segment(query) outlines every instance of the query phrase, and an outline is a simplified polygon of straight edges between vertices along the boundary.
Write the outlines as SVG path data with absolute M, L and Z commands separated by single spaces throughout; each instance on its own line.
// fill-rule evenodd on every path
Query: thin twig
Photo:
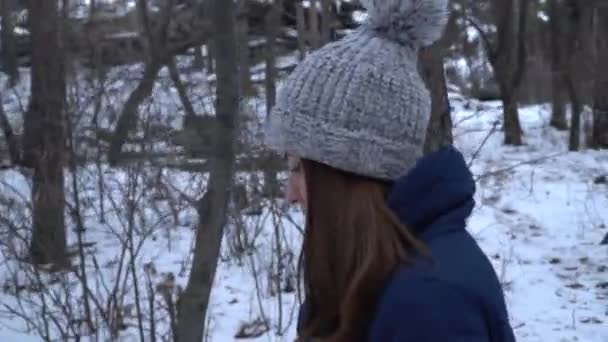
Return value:
M 471 158 L 471 159 L 468 164 L 469 169 L 470 168 L 491 136 L 496 132 L 499 124 L 500 124 L 500 120 L 496 120 L 493 124 L 492 128 L 490 130 L 482 142 L 478 147 Z
M 75 207 L 73 213 L 77 226 L 76 228 L 78 244 L 78 250 L 80 267 L 80 271 L 82 275 L 82 285 L 83 289 L 89 289 L 86 268 L 86 260 L 83 243 L 83 236 L 85 229 L 81 214 L 81 209 L 79 191 L 77 179 L 77 171 L 74 143 L 73 129 L 71 119 L 69 116 L 66 120 L 69 145 L 70 159 L 70 164 L 72 183 L 72 190 L 74 205 Z M 92 319 L 88 291 L 83 290 L 84 300 L 84 306 L 86 322 L 91 332 L 95 330 Z
M 182 103 L 187 116 L 194 117 L 196 116 L 194 109 L 187 92 L 186 88 L 181 80 L 179 72 L 176 65 L 175 57 L 171 57 L 168 66 L 170 76 L 173 82 Z
M 486 51 L 490 60 L 493 65 L 497 57 L 495 48 L 488 36 L 486 32 L 481 28 L 479 24 L 474 21 L 473 19 L 468 16 L 464 17 L 468 23 L 477 31 L 481 38 L 486 48 Z
M 526 165 L 535 164 L 542 161 L 561 156 L 565 155 L 569 153 L 568 151 L 563 151 L 565 152 L 560 152 L 541 157 L 517 163 L 508 167 L 493 171 L 481 174 L 476 177 L 476 181 L 489 177 L 501 174 L 506 172 L 511 171 L 521 166 Z

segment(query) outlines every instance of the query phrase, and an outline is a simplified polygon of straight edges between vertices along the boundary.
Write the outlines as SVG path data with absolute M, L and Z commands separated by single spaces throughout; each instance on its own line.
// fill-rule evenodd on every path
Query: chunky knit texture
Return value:
M 279 90 L 276 104 L 266 124 L 265 140 L 267 145 L 281 153 L 290 153 L 346 171 L 374 178 L 393 180 L 406 173 L 412 168 L 422 152 L 431 109 L 430 95 L 417 71 L 417 54 L 420 47 L 430 44 L 439 38 L 447 20 L 447 0 L 367 0 L 368 16 L 367 22 L 355 32 L 339 41 L 328 44 L 306 57 L 286 79 Z

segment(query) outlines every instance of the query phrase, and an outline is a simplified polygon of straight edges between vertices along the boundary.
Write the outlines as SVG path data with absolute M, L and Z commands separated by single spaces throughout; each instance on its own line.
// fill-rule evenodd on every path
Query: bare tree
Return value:
M 254 89 L 251 82 L 251 74 L 249 56 L 249 28 L 247 15 L 249 2 L 245 1 L 237 1 L 237 41 L 239 49 L 239 62 L 240 78 L 241 94 L 246 95 L 255 95 Z M 267 42 L 268 45 L 271 42 Z
M 564 28 L 564 11 L 562 2 L 559 0 L 550 0 L 548 5 L 550 21 L 551 60 L 552 78 L 552 107 L 551 126 L 561 130 L 566 130 L 568 127 L 566 116 L 567 93 L 565 82 L 566 63 L 565 58 L 566 53 L 564 36 L 566 32 Z
M 216 113 L 218 123 L 214 146 L 215 152 L 210 161 L 210 175 L 207 191 L 198 204 L 199 221 L 196 238 L 192 266 L 187 285 L 179 301 L 178 328 L 177 334 L 179 342 L 201 342 L 205 328 L 205 318 L 216 270 L 227 213 L 227 205 L 233 178 L 233 171 L 235 159 L 234 148 L 236 137 L 236 127 L 240 104 L 239 87 L 239 79 L 235 23 L 235 5 L 233 1 L 212 0 L 212 15 L 215 32 L 213 36 L 217 68 Z
M 527 14 L 529 0 L 493 0 L 492 4 L 498 32 L 497 47 L 490 60 L 493 66 L 500 90 L 504 108 L 504 119 L 505 143 L 512 145 L 522 145 L 522 130 L 519 120 L 517 98 L 517 90 L 521 84 L 523 78 L 526 55 L 526 43 L 525 45 Z
M 166 65 L 171 64 L 176 53 L 200 40 L 200 36 L 206 37 L 208 33 L 206 19 L 198 15 L 198 11 L 202 11 L 204 4 L 198 2 L 188 10 L 196 13 L 190 20 L 195 22 L 191 26 L 198 28 L 199 34 L 194 36 L 187 45 L 175 44 L 175 39 L 179 41 L 183 40 L 182 35 L 188 37 L 190 32 L 182 33 L 180 23 L 173 23 L 180 18 L 173 18 L 174 0 L 163 0 L 161 8 L 158 14 L 151 16 L 145 0 L 138 0 L 137 4 L 140 32 L 140 43 L 144 46 L 145 58 L 143 77 L 140 82 L 130 95 L 120 114 L 113 133 L 108 154 L 108 159 L 112 165 L 118 163 L 122 149 L 129 135 L 136 127 L 140 105 L 151 95 L 159 72 Z M 181 16 L 183 11 L 179 12 Z M 178 38 L 173 37 L 176 34 Z
M 321 2 L 321 43 L 324 44 L 328 43 L 332 38 L 332 27 L 333 21 L 332 4 L 332 0 L 320 0 Z
M 274 0 L 271 8 L 266 17 L 266 38 L 267 42 L 265 54 L 266 75 L 265 79 L 266 97 L 266 115 L 270 116 L 276 101 L 276 84 L 277 78 L 276 57 L 277 51 L 276 46 L 276 42 L 281 23 L 281 14 L 283 6 L 283 0 Z M 266 168 L 264 171 L 264 193 L 271 197 L 277 194 L 279 186 L 278 185 L 276 172 Z
M 443 61 L 446 53 L 456 38 L 455 35 L 456 16 L 454 11 L 450 18 L 446 29 L 442 38 L 429 47 L 421 50 L 420 55 L 420 66 L 423 77 L 431 93 L 432 101 L 432 107 L 430 123 L 427 132 L 427 136 L 424 149 L 426 153 L 434 151 L 445 145 L 449 145 L 453 143 L 451 111 L 446 84 L 444 64 Z
M 594 63 L 595 67 L 595 78 L 594 90 L 593 113 L 592 148 L 608 148 L 608 68 L 605 64 L 605 61 L 608 60 L 608 6 L 604 5 L 597 8 L 595 16 L 596 23 L 595 33 L 596 37 L 595 41 L 597 52 Z
M 526 37 L 529 1 L 525 0 L 491 0 L 490 5 L 490 10 L 496 26 L 496 34 L 495 39 L 473 19 L 469 18 L 469 22 L 476 28 L 483 40 L 488 58 L 493 69 L 495 78 L 498 84 L 503 105 L 504 119 L 505 143 L 511 145 L 522 145 L 522 132 L 518 112 L 518 98 L 517 93 L 524 76 L 526 57 Z
M 64 219 L 65 198 L 63 173 L 65 148 L 65 112 L 66 91 L 64 51 L 60 35 L 61 19 L 57 1 L 48 1 L 38 2 L 28 1 L 28 7 L 30 19 L 32 61 L 31 74 L 31 98 L 24 118 L 23 151 L 23 163 L 33 169 L 32 203 L 33 209 L 33 229 L 30 250 L 32 261 L 39 264 L 52 263 L 59 265 L 66 265 L 66 231 Z
M 591 97 L 588 95 L 593 92 L 592 83 L 592 71 L 590 67 L 593 63 L 593 41 L 592 27 L 593 7 L 591 3 L 584 3 L 574 0 L 566 0 L 565 5 L 567 34 L 563 36 L 566 41 L 568 54 L 565 82 L 571 102 L 571 119 L 570 124 L 569 147 L 570 151 L 576 151 L 580 149 L 581 138 L 580 134 L 581 130 L 581 114 L 586 103 L 590 103 Z

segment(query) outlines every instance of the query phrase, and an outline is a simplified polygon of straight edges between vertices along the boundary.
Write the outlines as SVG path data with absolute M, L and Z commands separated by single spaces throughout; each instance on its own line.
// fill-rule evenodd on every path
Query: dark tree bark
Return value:
M 326 44 L 331 41 L 332 37 L 332 27 L 333 17 L 332 8 L 332 4 L 331 0 L 320 0 L 321 2 L 321 43 L 322 45 Z
M 120 160 L 120 154 L 123 146 L 127 139 L 129 132 L 136 128 L 139 110 L 140 105 L 149 97 L 152 92 L 157 76 L 162 66 L 160 63 L 152 62 L 145 66 L 145 68 L 142 79 L 135 89 L 130 95 L 122 109 L 113 134 L 108 153 L 108 159 L 111 165 L 116 165 Z
M 64 51 L 60 33 L 61 22 L 57 1 L 44 1 L 40 2 L 28 1 L 30 21 L 32 61 L 31 76 L 31 96 L 24 120 L 23 149 L 23 163 L 33 169 L 32 202 L 32 210 L 33 230 L 30 251 L 31 260 L 37 264 L 51 263 L 61 266 L 67 265 L 66 252 L 66 232 L 64 218 L 65 199 L 63 170 L 65 149 L 65 109 L 66 91 Z
M 97 11 L 97 0 L 90 0 L 89 7 L 89 17 L 90 19 L 94 18 Z
M 276 57 L 277 52 L 276 45 L 276 41 L 281 23 L 281 10 L 283 7 L 283 0 L 274 0 L 273 5 L 266 18 L 266 37 L 267 41 L 266 50 L 266 76 L 265 80 L 266 96 L 266 102 L 267 116 L 271 116 L 271 111 L 275 104 L 276 100 L 276 82 L 277 78 Z M 268 168 L 264 170 L 264 194 L 272 198 L 278 194 L 279 186 L 276 173 Z
M 419 56 L 421 73 L 431 94 L 432 100 L 432 106 L 431 117 L 427 131 L 427 135 L 424 148 L 424 153 L 429 153 L 437 150 L 442 147 L 453 143 L 452 124 L 451 111 L 446 84 L 445 71 L 443 60 L 447 51 L 456 37 L 456 17 L 454 13 L 451 16 L 446 29 L 442 38 L 432 45 L 426 48 L 422 49 Z
M 308 34 L 309 44 L 314 51 L 322 46 L 322 41 L 320 27 L 320 20 L 321 20 L 319 11 L 317 9 L 317 4 L 319 0 L 309 0 L 310 5 L 308 8 Z
M 567 66 L 565 59 L 566 53 L 564 43 L 564 36 L 566 32 L 564 29 L 564 16 L 563 5 L 560 0 L 549 0 L 549 6 L 551 51 L 552 89 L 552 113 L 550 125 L 560 130 L 568 130 L 568 125 L 566 117 L 567 93 L 566 84 L 564 84 L 566 70 Z
M 14 24 L 12 18 L 12 14 L 15 9 L 15 0 L 2 0 L 0 3 L 0 15 L 2 18 L 2 25 L 0 33 L 0 40 L 1 44 L 0 48 L 1 52 L 0 60 L 2 65 L 2 69 L 6 72 L 9 77 L 9 83 L 13 86 L 18 82 L 19 78 L 17 55 L 16 45 L 14 33 Z
M 237 4 L 237 42 L 239 49 L 239 60 L 240 80 L 241 94 L 246 95 L 255 95 L 251 80 L 249 53 L 249 28 L 247 15 L 248 11 L 248 2 L 240 1 Z
M 589 90 L 587 86 L 589 74 L 584 64 L 591 64 L 590 44 L 591 44 L 588 27 L 589 23 L 590 7 L 582 4 L 577 0 L 566 0 L 565 5 L 568 31 L 564 38 L 567 42 L 568 60 L 565 81 L 571 101 L 571 116 L 569 142 L 569 150 L 576 151 L 580 149 L 581 113 L 583 109 L 585 92 Z
M 234 1 L 212 0 L 212 17 L 215 30 L 214 43 L 217 59 L 217 88 L 216 113 L 218 124 L 214 147 L 215 155 L 211 158 L 210 175 L 207 191 L 198 204 L 199 221 L 195 245 L 192 266 L 187 285 L 179 301 L 178 330 L 178 342 L 201 342 L 205 328 L 205 318 L 217 265 L 227 212 L 227 206 L 233 179 L 235 158 L 234 147 L 236 139 L 236 124 L 239 113 L 239 78 L 235 23 L 235 6 Z
M 20 154 L 18 138 L 17 138 L 5 112 L 2 102 L 2 97 L 0 92 L 0 128 L 1 128 L 8 146 L 8 150 L 10 161 L 12 165 L 18 165 L 21 159 Z
M 206 64 L 207 68 L 207 72 L 211 74 L 215 73 L 215 61 L 216 57 L 215 54 L 214 39 L 208 39 L 206 42 L 206 55 L 207 59 Z M 208 0 L 203 3 L 204 12 L 206 13 L 206 17 L 211 21 L 210 15 L 213 11 L 212 7 L 214 2 Z M 211 29 L 210 37 L 213 37 L 213 29 Z
M 565 36 L 568 52 L 568 60 L 567 71 L 565 77 L 565 81 L 571 101 L 571 114 L 569 138 L 569 151 L 577 151 L 580 147 L 580 118 L 582 106 L 577 86 L 576 63 L 576 53 L 573 49 L 580 48 L 580 42 L 578 34 L 578 28 L 580 24 L 580 7 L 574 1 L 566 0 L 566 11 L 568 32 Z
M 205 59 L 203 55 L 202 48 L 201 46 L 198 46 L 194 48 L 194 54 L 193 67 L 194 69 L 199 71 L 203 71 L 205 66 Z
M 304 9 L 301 2 L 295 3 L 295 9 L 296 25 L 298 40 L 299 59 L 302 60 L 305 58 L 306 54 L 307 35 L 305 17 Z
M 494 68 L 496 77 L 499 87 L 503 104 L 504 118 L 505 144 L 510 145 L 522 145 L 522 131 L 518 114 L 517 91 L 522 81 L 526 58 L 526 34 L 527 12 L 529 4 L 528 0 L 493 0 L 494 12 L 497 21 L 498 41 L 492 64 Z
M 604 6 L 596 9 L 596 24 L 595 32 L 596 38 L 595 42 L 597 49 L 597 54 L 595 57 L 595 79 L 594 90 L 593 113 L 593 122 L 591 147 L 596 148 L 608 148 L 608 66 L 605 64 L 608 59 L 608 6 Z
M 185 116 L 191 118 L 197 115 L 196 114 L 194 108 L 187 93 L 186 87 L 182 81 L 179 72 L 175 58 L 171 58 L 171 60 L 168 65 L 170 76 L 177 91 L 183 106 L 184 106 Z
M 510 145 L 522 145 L 522 131 L 518 114 L 518 99 L 517 92 L 522 82 L 525 69 L 527 51 L 526 46 L 526 38 L 529 1 L 525 0 L 491 0 L 491 12 L 494 18 L 497 29 L 496 39 L 491 39 L 489 34 L 473 21 L 471 22 L 480 34 L 484 43 L 488 57 L 494 71 L 494 75 L 501 93 L 501 99 L 503 104 L 504 120 L 505 144 Z
M 276 62 L 276 41 L 280 25 L 282 2 L 282 0 L 274 0 L 273 5 L 266 18 L 266 41 L 267 39 L 265 54 L 266 75 L 265 79 L 266 95 L 266 105 L 267 115 L 270 115 L 270 112 L 275 103 L 276 93 L 276 81 L 277 77 Z

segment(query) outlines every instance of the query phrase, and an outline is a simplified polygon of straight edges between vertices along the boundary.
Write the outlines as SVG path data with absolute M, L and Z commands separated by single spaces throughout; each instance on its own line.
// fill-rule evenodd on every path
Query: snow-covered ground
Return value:
M 608 151 L 567 152 L 567 133 L 554 131 L 548 124 L 550 118 L 548 109 L 539 105 L 521 110 L 520 115 L 525 134 L 526 147 L 503 147 L 501 131 L 491 136 L 471 166 L 478 179 L 477 208 L 469 223 L 469 228 L 491 259 L 505 287 L 513 326 L 519 341 L 608 341 L 608 247 L 599 245 L 600 240 L 608 230 L 608 184 L 594 184 L 597 178 L 608 173 Z M 486 103 L 478 114 L 476 108 L 457 110 L 457 117 L 475 116 L 455 129 L 458 145 L 468 156 L 473 156 L 498 117 L 497 111 L 488 108 L 499 108 L 498 104 Z M 470 134 L 471 130 L 480 132 Z
M 495 124 L 501 116 L 499 103 L 480 103 L 452 94 L 456 144 L 466 155 L 478 180 L 477 205 L 468 227 L 491 259 L 505 287 L 512 323 L 519 341 L 530 342 L 576 341 L 591 342 L 608 342 L 608 246 L 599 246 L 600 239 L 608 232 L 608 184 L 594 181 L 601 176 L 608 176 L 608 151 L 567 152 L 567 135 L 549 128 L 549 113 L 544 106 L 525 107 L 520 111 L 526 146 L 506 147 L 502 145 L 503 136 Z M 121 259 L 123 242 L 120 237 L 133 231 L 135 244 L 142 242 L 135 266 L 146 319 L 149 315 L 147 278 L 154 284 L 164 283 L 174 275 L 176 284 L 183 286 L 187 280 L 196 214 L 186 198 L 200 196 L 203 180 L 200 176 L 165 170 L 157 176 L 161 184 L 169 184 L 167 191 L 156 194 L 154 184 L 149 187 L 141 184 L 146 177 L 130 177 L 122 170 L 103 169 L 104 189 L 105 222 L 100 221 L 98 174 L 94 166 L 81 171 L 80 182 L 86 227 L 85 240 L 92 243 L 87 249 L 87 269 L 91 272 L 90 285 L 97 297 L 106 299 L 116 279 L 121 279 L 120 291 L 127 293 L 121 305 L 128 327 L 121 335 L 121 341 L 139 341 L 134 312 L 128 253 Z M 296 226 L 303 224 L 301 214 L 286 210 L 278 203 L 273 208 L 263 210 L 261 214 L 233 218 L 226 234 L 208 316 L 208 341 L 237 341 L 236 335 L 245 325 L 253 336 L 262 325 L 254 323 L 264 316 L 270 323 L 269 331 L 249 340 L 258 341 L 294 341 L 298 298 L 294 291 L 276 291 L 273 285 L 279 264 L 282 270 L 281 289 L 287 289 L 296 264 L 300 235 Z M 0 256 L 0 341 L 40 341 L 34 334 L 22 333 L 26 326 L 23 319 L 7 312 L 7 307 L 19 308 L 13 280 L 26 285 L 26 271 L 11 272 L 19 264 L 6 259 L 4 251 Z M 1 171 L 0 176 L 0 195 L 13 198 L 15 208 L 29 196 L 29 184 L 15 171 Z M 58 292 L 59 297 L 74 304 L 77 316 L 82 314 L 82 290 L 73 277 L 65 275 L 73 283 L 71 296 Z M 19 298 L 30 296 L 22 308 L 37 320 L 40 315 L 40 305 L 36 291 L 21 290 Z M 128 198 L 137 199 L 141 205 L 131 228 L 126 220 Z M 166 317 L 162 296 L 157 291 L 155 300 L 157 318 Z M 247 248 L 235 258 L 236 241 L 244 241 Z M 11 218 L 16 221 L 28 208 L 20 207 Z M 170 205 L 181 209 L 176 215 L 165 215 Z M 158 323 L 157 331 L 167 332 L 167 320 Z M 276 258 L 277 236 L 281 242 L 282 257 Z M 76 233 L 70 232 L 71 245 L 76 241 Z M 21 228 L 25 234 L 27 223 Z

